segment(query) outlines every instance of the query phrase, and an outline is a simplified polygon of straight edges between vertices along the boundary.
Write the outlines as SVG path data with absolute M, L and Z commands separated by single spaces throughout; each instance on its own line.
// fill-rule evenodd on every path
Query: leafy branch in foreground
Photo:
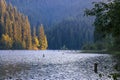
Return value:
M 106 3 L 102 2 L 96 2 L 98 3 L 94 2 L 93 5 L 94 3 L 94 8 L 90 9 L 86 9 L 85 14 L 88 16 L 95 16 L 95 22 L 94 20 L 95 30 L 94 34 L 95 38 L 95 42 L 100 41 L 102 41 L 107 38 L 105 37 L 109 38 L 107 39 L 108 41 L 106 42 L 111 42 L 111 45 L 112 49 L 119 50 L 120 50 L 120 0 L 114 0 Z

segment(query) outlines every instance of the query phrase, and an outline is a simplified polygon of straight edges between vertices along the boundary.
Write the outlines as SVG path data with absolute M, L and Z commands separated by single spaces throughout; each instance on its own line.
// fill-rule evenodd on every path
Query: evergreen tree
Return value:
M 5 0 L 0 0 L 0 16 L 1 16 L 5 13 L 6 9 L 6 4 Z
M 28 17 L 25 18 L 26 22 L 25 20 L 26 24 L 25 25 L 27 29 L 26 32 L 27 33 L 26 36 L 27 34 L 26 41 L 26 48 L 28 49 L 32 49 L 32 41 L 31 37 L 32 39 L 31 34 L 30 25 L 28 19 Z
M 34 27 L 33 30 L 33 34 L 32 38 L 33 36 L 32 41 L 32 45 L 33 43 L 32 47 L 33 45 L 33 49 L 38 50 L 39 45 L 39 41 L 37 36 L 36 35 L 36 27 Z
M 41 26 L 39 28 L 39 32 L 38 36 L 40 47 L 39 45 L 39 49 L 43 50 L 47 49 L 48 46 L 47 41 L 46 34 L 45 36 L 43 25 L 41 23 Z
M 0 38 L 2 35 L 3 32 L 4 34 L 4 26 L 3 28 L 4 24 L 4 17 L 3 16 L 6 10 L 6 4 L 5 0 L 0 0 Z

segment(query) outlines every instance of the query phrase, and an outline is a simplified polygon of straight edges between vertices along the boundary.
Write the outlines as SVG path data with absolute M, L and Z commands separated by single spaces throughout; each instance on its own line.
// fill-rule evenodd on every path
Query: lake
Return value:
M 81 51 L 69 50 L 56 50 L 34 51 L 29 51 L 25 50 L 21 51 L 15 50 L 10 50 L 6 51 L 2 50 L 1 52 L 0 50 L 0 80 L 113 80 L 113 79 L 111 74 L 115 73 L 119 73 L 119 71 L 115 69 L 115 65 L 118 64 L 119 60 L 118 60 L 119 58 L 113 56 L 108 54 L 99 54 L 85 53 L 81 53 Z M 94 70 L 94 64 L 97 63 L 98 65 L 98 73 L 95 73 Z

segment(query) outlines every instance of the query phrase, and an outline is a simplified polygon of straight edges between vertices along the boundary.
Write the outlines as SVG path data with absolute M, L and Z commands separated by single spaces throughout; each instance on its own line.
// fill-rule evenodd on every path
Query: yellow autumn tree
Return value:
M 39 28 L 39 33 L 38 37 L 40 46 L 39 45 L 39 49 L 43 50 L 47 49 L 48 45 L 46 36 L 44 32 L 44 28 L 42 24 L 41 25 Z
M 33 48 L 34 50 L 38 50 L 39 45 L 39 41 L 37 37 L 34 37 L 33 40 Z
M 1 41 L 0 45 L 2 45 L 0 47 L 2 47 L 2 49 L 11 49 L 12 47 L 13 42 L 11 38 L 6 34 L 2 34 L 2 37 L 0 43 Z
M 39 45 L 39 41 L 37 36 L 36 35 L 36 27 L 33 28 L 33 30 L 32 41 L 32 45 L 33 49 L 32 47 L 33 50 L 38 50 Z

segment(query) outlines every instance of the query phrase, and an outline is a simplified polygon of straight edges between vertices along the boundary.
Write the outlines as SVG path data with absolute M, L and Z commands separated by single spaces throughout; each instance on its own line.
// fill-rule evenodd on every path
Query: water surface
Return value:
M 115 68 L 114 70 L 114 65 L 118 64 L 117 63 L 117 60 L 110 55 L 106 54 L 94 54 L 84 53 L 80 53 L 80 51 L 71 51 L 67 50 L 67 51 L 62 50 L 58 50 L 54 51 L 55 50 L 37 51 L 25 51 L 27 50 L 21 51 L 11 51 L 13 50 L 6 51 L 2 50 L 4 51 L 0 51 L 0 80 L 39 80 L 113 80 L 111 75 L 110 74 L 114 73 L 118 73 L 118 72 Z M 94 63 L 98 63 L 98 73 L 95 73 L 94 70 Z

